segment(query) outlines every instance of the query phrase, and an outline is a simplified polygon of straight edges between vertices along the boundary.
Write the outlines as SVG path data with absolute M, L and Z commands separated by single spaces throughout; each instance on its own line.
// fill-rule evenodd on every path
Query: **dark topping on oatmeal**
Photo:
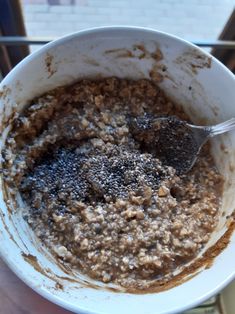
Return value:
M 96 152 L 95 156 L 87 160 L 84 165 L 84 169 L 86 173 L 86 178 L 91 185 L 95 193 L 99 195 L 109 196 L 113 198 L 125 198 L 129 192 L 140 193 L 140 195 L 145 185 L 156 189 L 164 179 L 170 176 L 170 170 L 166 167 L 162 167 L 160 162 L 149 154 L 141 154 L 137 151 L 127 151 L 125 147 L 120 148 L 114 147 L 111 156 L 103 155 Z
M 59 213 L 63 213 L 67 210 L 69 202 L 78 201 L 84 201 L 88 204 L 103 200 L 109 199 L 126 198 L 131 191 L 141 196 L 145 186 L 152 188 L 157 189 L 162 181 L 170 177 L 174 172 L 167 167 L 163 167 L 160 162 L 149 154 L 141 154 L 137 151 L 128 151 L 126 147 L 119 147 L 115 145 L 110 145 L 103 147 L 103 151 L 93 146 L 91 140 L 85 144 L 77 147 L 79 148 L 56 148 L 49 153 L 47 152 L 43 159 L 34 167 L 33 171 L 27 173 L 21 183 L 21 190 L 26 199 L 30 201 L 31 208 L 36 212 L 45 210 L 50 206 L 51 210 Z
M 195 139 L 192 130 L 188 127 L 186 122 L 178 119 L 177 117 L 171 116 L 164 117 L 158 116 L 147 115 L 130 119 L 130 129 L 135 139 L 140 142 L 143 149 L 151 153 L 162 161 L 166 165 L 171 166 L 176 169 L 177 173 L 179 174 L 183 173 L 189 169 L 198 151 L 198 144 Z
M 12 130 L 9 135 L 3 156 L 4 162 L 3 172 L 5 184 L 12 191 L 19 191 L 27 206 L 22 210 L 22 214 L 41 240 L 61 262 L 65 263 L 96 279 L 117 284 L 130 289 L 144 290 L 154 285 L 167 282 L 173 278 L 175 270 L 183 270 L 186 263 L 193 260 L 206 244 L 218 221 L 221 191 L 223 180 L 216 170 L 207 144 L 196 163 L 187 175 L 177 175 L 174 169 L 160 162 L 156 157 L 158 152 L 162 153 L 162 145 L 172 140 L 160 137 L 157 143 L 158 130 L 153 117 L 175 115 L 184 120 L 189 120 L 180 107 L 172 103 L 156 85 L 146 80 L 134 81 L 112 78 L 99 81 L 83 80 L 71 86 L 59 88 L 34 100 L 15 122 Z M 130 124 L 130 118 L 135 122 Z

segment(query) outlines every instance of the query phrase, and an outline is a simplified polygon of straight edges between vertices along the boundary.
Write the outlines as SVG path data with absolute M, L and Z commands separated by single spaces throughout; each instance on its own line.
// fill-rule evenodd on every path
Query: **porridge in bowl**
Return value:
M 208 241 L 218 222 L 223 183 L 223 179 L 216 169 L 210 150 L 209 144 L 205 145 L 194 167 L 186 174 L 178 174 L 175 169 L 157 159 L 157 150 L 141 137 L 141 142 L 129 123 L 131 118 L 174 115 L 181 119 L 189 121 L 187 116 L 179 106 L 171 102 L 157 86 L 148 80 L 135 81 L 113 78 L 99 80 L 83 80 L 71 86 L 60 87 L 33 100 L 14 122 L 3 153 L 4 163 L 4 180 L 10 189 L 19 191 L 25 204 L 22 215 L 45 245 L 63 262 L 91 277 L 106 283 L 111 282 L 131 290 L 144 291 L 157 283 L 168 282 L 174 277 L 173 272 L 195 258 Z

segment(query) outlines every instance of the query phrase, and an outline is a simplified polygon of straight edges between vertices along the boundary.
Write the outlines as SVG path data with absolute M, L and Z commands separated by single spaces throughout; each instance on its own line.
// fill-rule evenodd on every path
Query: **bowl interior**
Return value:
M 117 27 L 92 30 L 71 35 L 47 45 L 21 62 L 1 83 L 0 96 L 1 137 L 0 148 L 4 147 L 4 142 L 10 127 L 11 119 L 33 98 L 53 88 L 73 82 L 82 78 L 97 78 L 114 76 L 133 79 L 148 78 L 155 80 L 172 99 L 182 105 L 195 124 L 211 124 L 223 121 L 235 116 L 235 108 L 233 104 L 235 97 L 234 76 L 217 61 L 199 49 L 183 41 L 171 36 L 153 31 L 134 28 Z M 15 273 L 34 289 L 52 301 L 79 313 L 121 313 L 152 313 L 154 308 L 158 307 L 158 313 L 170 313 L 181 311 L 202 301 L 221 288 L 234 276 L 235 244 L 234 235 L 227 248 L 215 260 L 211 268 L 203 271 L 188 281 L 167 291 L 156 294 L 134 295 L 112 291 L 78 273 L 71 272 L 61 267 L 38 241 L 22 217 L 20 211 L 14 210 L 14 203 L 6 192 L 1 177 L 0 206 L 0 233 L 1 245 L 0 252 Z M 231 132 L 212 141 L 212 149 L 216 164 L 225 177 L 225 185 L 219 225 L 208 243 L 207 248 L 215 243 L 227 230 L 228 222 L 227 218 L 235 209 L 235 200 L 233 193 L 235 186 L 235 133 Z

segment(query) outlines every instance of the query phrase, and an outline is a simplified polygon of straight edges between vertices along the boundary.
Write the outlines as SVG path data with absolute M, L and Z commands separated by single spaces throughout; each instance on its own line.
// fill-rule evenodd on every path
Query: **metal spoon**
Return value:
M 178 174 L 187 173 L 192 168 L 203 145 L 208 139 L 215 136 L 229 131 L 235 128 L 235 117 L 229 120 L 219 124 L 210 126 L 198 126 L 190 124 L 173 116 L 161 116 L 159 117 L 155 116 L 145 115 L 143 116 L 129 119 L 129 127 L 134 137 L 140 144 L 140 148 L 144 151 L 152 153 L 165 164 L 174 167 Z

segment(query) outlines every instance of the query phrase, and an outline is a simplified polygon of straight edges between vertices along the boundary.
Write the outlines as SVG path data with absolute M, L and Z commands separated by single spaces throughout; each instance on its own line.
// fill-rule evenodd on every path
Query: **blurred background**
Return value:
M 234 8 L 234 0 L 139 0 L 41 0 L 22 0 L 22 6 L 27 34 L 31 36 L 51 36 L 58 37 L 68 33 L 91 27 L 117 24 L 132 25 L 150 27 L 176 35 L 189 40 L 209 40 L 218 38 Z

